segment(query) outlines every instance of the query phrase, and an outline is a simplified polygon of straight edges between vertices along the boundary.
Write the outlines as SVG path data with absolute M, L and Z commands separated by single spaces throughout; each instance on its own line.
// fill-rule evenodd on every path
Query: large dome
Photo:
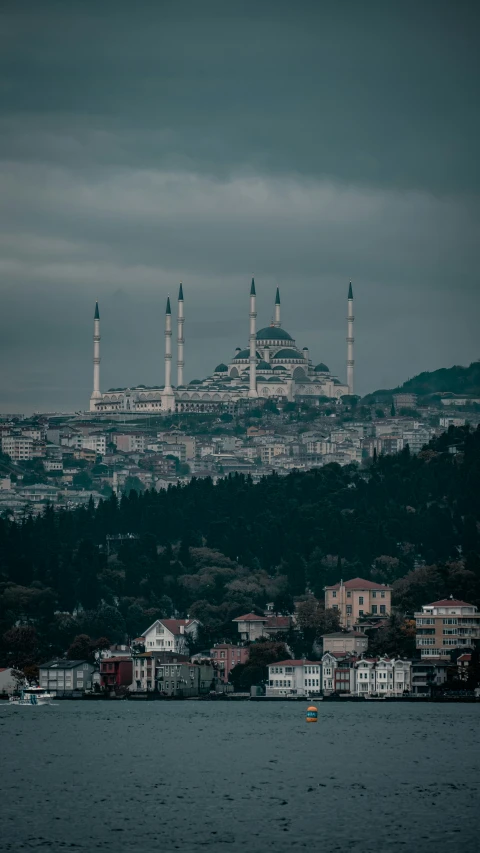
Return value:
M 285 330 L 280 327 L 268 326 L 258 331 L 256 337 L 257 341 L 268 340 L 284 340 L 293 341 L 292 337 Z
M 276 360 L 293 361 L 298 361 L 296 360 L 304 361 L 304 357 L 299 351 L 294 348 L 288 349 L 286 348 L 279 351 L 273 356 L 272 360 Z
M 250 355 L 250 353 L 249 349 L 246 349 L 236 353 L 233 360 L 234 362 L 238 359 L 249 359 Z M 257 358 L 260 359 L 261 357 L 258 351 L 256 353 Z
M 329 370 L 328 366 L 324 363 L 320 363 L 314 368 L 315 372 L 324 372 L 328 374 Z

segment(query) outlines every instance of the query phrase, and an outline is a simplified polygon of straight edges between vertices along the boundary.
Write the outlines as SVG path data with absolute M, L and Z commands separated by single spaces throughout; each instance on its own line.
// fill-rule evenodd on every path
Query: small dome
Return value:
M 257 341 L 264 340 L 287 340 L 291 341 L 293 340 L 289 334 L 289 333 L 280 327 L 268 326 L 258 331 L 257 336 L 256 334 Z
M 258 382 L 262 382 L 266 381 L 266 377 L 261 375 L 257 375 L 257 380 Z
M 266 370 L 270 370 L 272 369 L 270 364 L 263 360 L 259 360 L 261 361 L 257 364 L 257 369 Z
M 267 382 L 280 383 L 282 382 L 282 378 L 277 376 L 272 376 L 267 379 Z
M 273 371 L 276 373 L 282 372 L 285 373 L 287 372 L 285 367 L 281 366 L 277 366 L 273 368 Z
M 304 360 L 304 358 L 299 351 L 293 348 L 291 349 L 286 349 L 286 348 L 278 351 L 273 357 L 274 361 L 279 359 L 287 361 Z
M 194 379 L 190 381 L 189 385 L 198 385 L 202 384 L 202 381 L 198 379 Z
M 327 365 L 323 363 L 320 363 L 314 368 L 315 372 L 324 372 L 328 373 L 329 371 L 329 369 Z
M 215 369 L 214 373 L 224 372 L 228 372 L 228 367 L 224 363 L 220 363 Z

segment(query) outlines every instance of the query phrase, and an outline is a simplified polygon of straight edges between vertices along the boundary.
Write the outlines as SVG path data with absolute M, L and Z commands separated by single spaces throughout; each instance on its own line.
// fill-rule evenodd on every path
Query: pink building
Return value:
M 218 676 L 223 683 L 229 682 L 229 674 L 236 664 L 244 664 L 248 661 L 249 649 L 242 646 L 236 646 L 232 644 L 224 643 L 222 644 L 216 644 L 210 651 L 210 656 L 217 668 Z

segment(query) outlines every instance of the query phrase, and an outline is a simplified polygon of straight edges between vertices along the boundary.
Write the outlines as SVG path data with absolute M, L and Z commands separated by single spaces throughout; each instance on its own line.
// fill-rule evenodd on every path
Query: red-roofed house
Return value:
M 270 665 L 268 681 L 266 688 L 266 696 L 309 695 L 319 695 L 321 691 L 321 666 L 319 662 L 302 659 L 294 660 L 287 659 Z
M 350 628 L 367 615 L 387 616 L 391 610 L 391 587 L 360 578 L 355 578 L 344 582 L 342 581 L 334 585 L 325 587 L 325 608 L 331 608 L 339 611 L 340 626 Z
M 280 633 L 286 632 L 290 629 L 291 623 L 291 616 L 275 616 L 267 615 L 262 616 L 252 613 L 248 613 L 236 618 L 232 621 L 237 624 L 240 639 L 244 642 L 252 642 L 262 637 L 273 637 Z
M 474 647 L 476 640 L 480 639 L 480 614 L 476 606 L 453 598 L 443 599 L 422 607 L 422 612 L 415 613 L 416 625 L 416 646 L 421 652 L 421 658 L 450 658 L 451 652 L 455 649 L 467 650 Z
M 198 633 L 199 621 L 195 619 L 162 619 L 156 621 L 142 634 L 146 651 L 167 651 L 182 654 L 188 654 L 188 637 L 194 639 Z

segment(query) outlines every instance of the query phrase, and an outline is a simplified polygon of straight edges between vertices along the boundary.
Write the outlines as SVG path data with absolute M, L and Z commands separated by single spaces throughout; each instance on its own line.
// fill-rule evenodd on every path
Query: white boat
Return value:
M 54 697 L 41 687 L 28 687 L 22 689 L 20 695 L 10 697 L 9 703 L 20 706 L 42 705 L 51 704 Z

